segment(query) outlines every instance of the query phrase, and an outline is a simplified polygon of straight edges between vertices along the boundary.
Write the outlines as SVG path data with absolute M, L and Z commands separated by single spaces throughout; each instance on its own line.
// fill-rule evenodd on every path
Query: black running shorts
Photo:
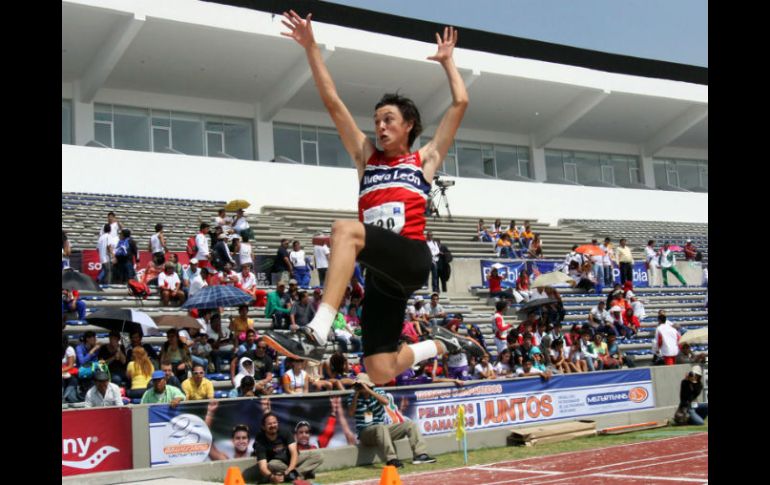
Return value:
M 407 301 L 411 294 L 422 287 L 427 280 L 431 267 L 432 255 L 425 241 L 410 239 L 385 229 L 371 225 L 365 225 L 365 246 L 358 256 L 357 261 L 367 269 L 365 277 L 365 294 L 362 303 L 361 324 L 364 356 L 380 353 L 396 352 L 402 330 Z

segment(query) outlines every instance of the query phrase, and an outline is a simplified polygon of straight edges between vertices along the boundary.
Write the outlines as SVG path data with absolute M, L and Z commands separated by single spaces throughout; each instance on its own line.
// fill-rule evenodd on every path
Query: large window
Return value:
M 520 180 L 521 177 L 530 178 L 530 160 L 528 147 L 471 142 L 458 140 L 450 148 L 446 157 L 440 173 L 454 176 L 478 178 L 494 178 L 512 180 Z
M 130 150 L 163 152 L 171 150 L 190 155 L 218 157 L 227 156 L 242 159 L 254 159 L 252 125 L 250 120 L 236 119 L 198 114 L 117 106 L 102 104 L 95 104 L 95 137 L 97 141 L 109 147 Z
M 603 182 L 623 187 L 627 187 L 641 183 L 638 157 L 625 155 L 545 149 L 547 179 L 551 181 L 566 180 L 582 184 L 591 184 Z
M 654 171 L 656 184 L 659 188 L 665 185 L 696 191 L 708 191 L 708 160 L 666 159 L 654 159 Z
M 335 129 L 306 125 L 298 125 L 283 123 L 274 123 L 274 146 L 276 158 L 281 157 L 297 163 L 334 167 L 353 168 L 354 166 L 352 161 Z
M 62 99 L 62 144 L 73 144 L 72 127 L 72 104 L 70 100 L 66 100 Z

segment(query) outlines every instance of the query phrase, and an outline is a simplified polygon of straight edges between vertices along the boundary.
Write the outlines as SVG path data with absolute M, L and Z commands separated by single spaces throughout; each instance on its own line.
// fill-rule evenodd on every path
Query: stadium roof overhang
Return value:
M 75 98 L 91 103 L 101 89 L 108 88 L 247 103 L 258 107 L 261 119 L 270 121 L 284 109 L 324 111 L 302 51 L 292 40 L 281 36 L 280 17 L 268 13 L 214 4 L 182 0 L 122 2 L 118 0 L 62 1 L 62 83 L 73 83 Z M 468 87 L 471 102 L 462 125 L 466 129 L 528 135 L 536 147 L 543 147 L 557 138 L 596 140 L 638 145 L 643 154 L 651 156 L 670 146 L 708 150 L 708 85 L 637 76 L 458 48 L 454 56 Z M 428 134 L 451 101 L 444 71 L 424 58 L 434 53 L 434 44 L 317 22 L 313 25 L 328 66 L 335 79 L 339 93 L 355 116 L 368 117 L 381 94 L 398 90 L 414 99 L 422 113 Z

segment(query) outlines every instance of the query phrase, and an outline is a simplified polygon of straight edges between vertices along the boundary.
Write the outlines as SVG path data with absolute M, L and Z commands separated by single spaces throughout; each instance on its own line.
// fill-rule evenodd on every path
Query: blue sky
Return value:
M 708 67 L 708 0 L 325 0 L 332 2 L 414 18 L 578 47 L 601 51 L 704 67 Z

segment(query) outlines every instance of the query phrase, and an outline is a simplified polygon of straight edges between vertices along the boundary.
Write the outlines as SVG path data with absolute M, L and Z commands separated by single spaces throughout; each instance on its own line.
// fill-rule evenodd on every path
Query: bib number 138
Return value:
M 364 223 L 374 225 L 399 234 L 405 225 L 405 220 L 404 203 L 400 202 L 393 202 L 384 204 L 368 209 L 363 212 L 364 219 Z

